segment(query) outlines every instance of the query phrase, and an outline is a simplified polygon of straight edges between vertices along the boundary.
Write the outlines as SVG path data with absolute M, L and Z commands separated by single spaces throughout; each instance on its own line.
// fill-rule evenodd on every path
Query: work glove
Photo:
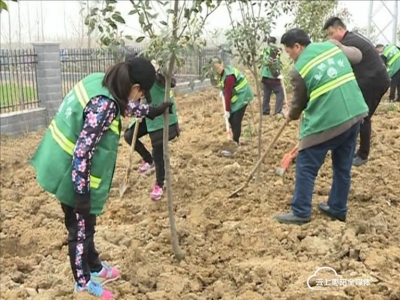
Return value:
M 76 193 L 75 196 L 75 209 L 76 213 L 80 214 L 84 216 L 88 216 L 90 214 L 91 206 L 90 194 L 89 193 L 85 194 L 80 194 Z
M 281 80 L 283 80 L 283 75 L 281 73 L 277 78 Z
M 225 119 L 229 119 L 230 117 L 230 112 L 226 111 L 225 110 L 224 117 Z
M 172 114 L 172 109 L 173 103 L 169 101 L 168 102 L 164 102 L 159 105 L 155 107 L 151 106 L 149 108 L 149 112 L 146 116 L 152 120 L 156 117 L 161 115 L 168 109 L 169 109 L 169 113 Z
M 220 91 L 219 97 L 220 96 L 222 99 L 224 96 L 223 91 Z

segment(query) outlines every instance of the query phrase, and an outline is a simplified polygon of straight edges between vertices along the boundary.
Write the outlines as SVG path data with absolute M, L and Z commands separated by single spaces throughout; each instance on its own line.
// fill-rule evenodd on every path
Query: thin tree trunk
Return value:
M 32 43 L 32 36 L 31 27 L 30 14 L 29 3 L 27 3 L 27 13 L 28 25 L 28 29 L 29 43 Z
M 41 29 L 42 39 L 43 43 L 45 41 L 44 34 L 44 25 L 43 10 L 43 4 L 42 6 L 43 2 L 41 0 L 40 2 L 40 6 L 41 22 Z
M 9 9 L 8 16 L 8 21 L 9 29 L 8 27 L 9 33 L 8 41 L 9 43 L 9 48 L 11 52 L 12 46 L 12 41 L 11 20 L 12 16 L 11 18 L 11 12 Z M 8 6 L 10 9 L 10 5 L 11 1 L 9 0 L 8 2 Z
M 257 68 L 256 64 L 254 62 L 253 67 L 253 73 L 256 83 L 257 98 L 258 102 L 259 112 L 259 116 L 258 137 L 258 159 L 262 158 L 261 157 L 262 149 L 262 131 L 263 111 L 262 106 L 261 91 Z M 260 164 L 257 170 L 256 175 L 256 182 L 259 182 L 260 178 L 261 168 L 261 164 Z M 253 56 L 252 61 L 255 62 L 255 58 Z
M 91 35 L 89 27 L 87 27 L 88 32 L 87 36 L 88 40 L 88 49 L 92 48 L 91 47 Z M 91 15 L 90 14 L 90 1 L 88 0 L 86 0 L 87 8 L 87 16 Z
M 22 25 L 21 20 L 20 9 L 20 5 L 21 5 L 19 1 L 18 4 L 18 24 L 19 22 L 18 27 L 18 40 L 19 48 L 22 48 L 22 43 L 21 34 L 22 32 L 21 27 Z
M 164 158 L 165 169 L 166 185 L 167 195 L 168 209 L 168 214 L 170 223 L 171 237 L 171 241 L 173 249 L 174 255 L 178 262 L 185 258 L 185 252 L 180 248 L 179 243 L 174 214 L 173 196 L 172 189 L 172 182 L 170 165 L 169 144 L 169 111 L 167 110 L 164 114 L 164 125 L 163 138 Z M 165 101 L 170 101 L 171 80 L 176 57 L 174 51 L 171 55 L 168 69 L 168 73 L 165 77 Z M 178 18 L 179 0 L 174 0 L 174 12 L 172 25 L 172 29 L 173 39 L 177 40 Z

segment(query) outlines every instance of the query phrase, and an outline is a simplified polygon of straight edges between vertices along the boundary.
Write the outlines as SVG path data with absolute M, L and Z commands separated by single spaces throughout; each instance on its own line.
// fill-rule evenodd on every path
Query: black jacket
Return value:
M 374 46 L 367 38 L 360 34 L 355 32 L 347 31 L 342 40 L 341 43 L 346 46 L 352 46 L 358 48 L 362 53 L 362 59 L 360 63 L 352 66 L 358 83 L 361 90 L 364 91 L 370 89 L 372 85 L 372 87 L 378 87 L 378 88 L 390 85 L 390 80 L 385 66 L 380 56 L 376 51 Z

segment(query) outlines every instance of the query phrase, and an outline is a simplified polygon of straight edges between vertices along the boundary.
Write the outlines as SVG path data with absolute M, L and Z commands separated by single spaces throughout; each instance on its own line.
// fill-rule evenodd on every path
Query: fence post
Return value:
M 47 109 L 47 124 L 50 122 L 56 113 L 62 101 L 62 86 L 61 75 L 60 52 L 60 44 L 52 42 L 38 42 L 33 44 L 33 46 L 37 55 L 37 85 L 39 102 L 39 106 Z

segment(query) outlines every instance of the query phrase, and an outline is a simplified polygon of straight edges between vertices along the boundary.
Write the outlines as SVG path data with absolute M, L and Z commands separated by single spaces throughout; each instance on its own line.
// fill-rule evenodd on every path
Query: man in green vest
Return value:
M 292 211 L 286 214 L 276 215 L 276 220 L 282 223 L 302 224 L 310 221 L 312 210 L 312 199 L 315 180 L 320 168 L 324 162 L 328 151 L 331 151 L 333 172 L 333 181 L 327 203 L 320 203 L 318 207 L 321 212 L 336 220 L 345 221 L 347 212 L 347 204 L 351 181 L 351 171 L 357 137 L 362 119 L 368 114 L 368 109 L 354 75 L 351 64 L 356 64 L 360 61 L 362 56 L 360 51 L 353 47 L 345 47 L 335 40 L 321 43 L 311 43 L 310 38 L 302 29 L 291 29 L 282 36 L 281 43 L 285 46 L 285 50 L 295 62 L 294 68 L 291 72 L 291 79 L 293 86 L 293 96 L 290 106 L 289 111 L 285 113 L 287 122 L 303 117 L 300 126 L 298 155 L 296 162 L 296 178 L 294 194 L 291 202 Z
M 388 74 L 391 80 L 390 94 L 389 99 L 394 101 L 400 102 L 400 48 L 395 45 L 388 45 L 385 47 L 382 45 L 377 45 L 376 49 L 380 53 L 382 58 L 384 62 L 387 67 Z M 398 96 L 395 101 L 395 94 L 396 88 Z
M 253 94 L 246 78 L 239 70 L 231 66 L 223 66 L 221 59 L 217 57 L 211 60 L 211 64 L 215 75 L 216 75 L 220 82 L 219 86 L 224 96 L 225 102 L 224 108 L 225 110 L 224 116 L 229 122 L 231 126 L 233 144 L 229 145 L 221 152 L 225 156 L 232 156 L 236 151 L 240 145 L 240 141 L 242 121 L 248 104 L 252 102 L 254 98 Z
M 275 114 L 281 114 L 284 100 L 284 93 L 281 81 L 281 71 L 282 65 L 280 59 L 280 49 L 276 45 L 276 37 L 270 37 L 266 40 L 268 41 L 268 45 L 263 51 L 261 55 L 263 63 L 261 71 L 262 78 L 262 82 L 264 87 L 263 110 L 264 115 L 270 115 L 270 100 L 272 92 L 276 95 L 275 110 Z
M 138 170 L 139 174 L 147 174 L 155 168 L 156 180 L 149 198 L 155 201 L 160 200 L 163 194 L 165 176 L 164 161 L 163 140 L 164 118 L 163 116 L 159 116 L 153 119 L 145 118 L 140 122 L 137 140 L 135 146 L 135 150 L 143 159 L 142 163 Z M 156 107 L 164 102 L 165 96 L 165 78 L 160 72 L 159 67 L 154 61 L 153 64 L 156 70 L 156 81 L 150 91 L 150 98 L 146 99 L 146 103 Z M 176 106 L 172 89 L 170 95 L 170 100 L 173 105 L 171 113 L 169 117 L 169 141 L 179 136 L 179 127 Z M 129 127 L 125 132 L 124 137 L 125 141 L 130 145 L 132 142 L 136 120 L 134 118 Z M 139 138 L 149 134 L 152 146 L 152 154 L 148 151 Z M 171 88 L 174 88 L 176 84 L 176 80 L 172 77 Z M 132 59 L 131 57 L 126 57 L 127 60 Z
M 85 292 L 104 300 L 113 299 L 113 294 L 102 286 L 120 277 L 119 271 L 100 260 L 94 242 L 96 216 L 102 214 L 110 190 L 115 168 L 121 129 L 121 117 L 130 116 L 155 118 L 171 107 L 172 103 L 164 103 L 156 107 L 138 103 L 139 99 L 149 92 L 155 80 L 155 70 L 151 62 L 142 58 L 136 58 L 132 61 L 119 63 L 113 66 L 105 73 L 94 73 L 84 78 L 67 94 L 30 162 L 36 171 L 36 178 L 40 186 L 46 191 L 54 195 L 61 204 L 64 215 L 64 222 L 68 232 L 68 251 L 72 272 L 76 283 L 74 288 L 78 292 Z

